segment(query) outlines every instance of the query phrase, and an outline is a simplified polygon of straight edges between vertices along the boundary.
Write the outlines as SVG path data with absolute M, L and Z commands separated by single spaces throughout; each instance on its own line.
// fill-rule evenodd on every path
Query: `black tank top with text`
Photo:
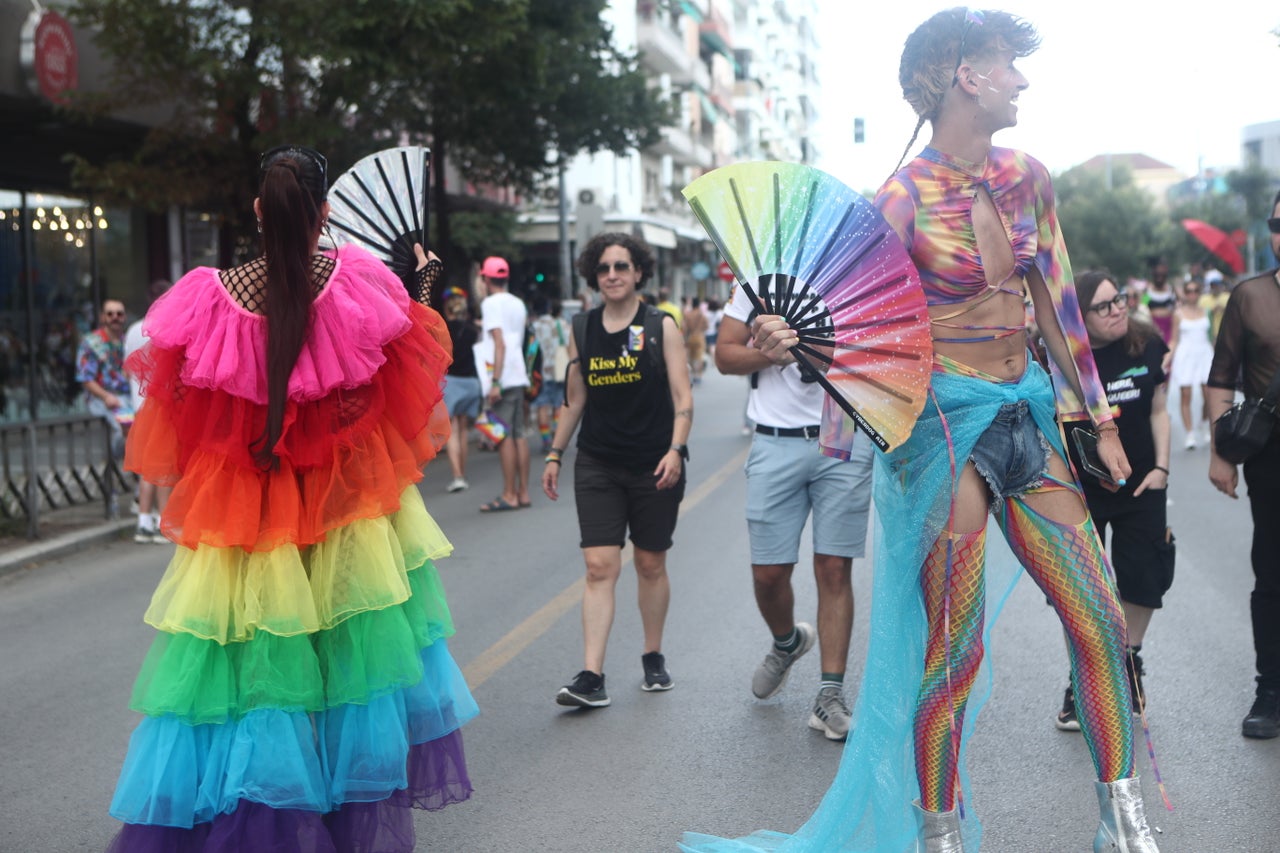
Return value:
M 577 447 L 610 464 L 635 470 L 654 468 L 671 447 L 674 409 L 666 375 L 644 351 L 646 344 L 643 319 L 646 306 L 642 301 L 629 326 L 615 333 L 606 332 L 602 322 L 603 308 L 592 309 L 587 321 L 580 366 L 587 388 L 587 399 Z

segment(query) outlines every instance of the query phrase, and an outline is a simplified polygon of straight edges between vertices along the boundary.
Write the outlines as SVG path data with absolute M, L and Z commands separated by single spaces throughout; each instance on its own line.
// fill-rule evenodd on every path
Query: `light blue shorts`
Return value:
M 753 565 L 789 565 L 798 562 L 801 533 L 812 512 L 813 553 L 854 559 L 865 555 L 868 515 L 872 494 L 872 444 L 869 439 L 855 442 L 851 461 L 843 461 L 823 455 L 816 441 L 798 437 L 779 437 L 756 434 L 746 465 L 747 483 L 746 511 Z
M 542 407 L 558 408 L 564 403 L 564 383 L 556 381 L 548 380 L 545 377 L 538 395 L 531 404 L 531 408 L 536 410 Z
M 450 417 L 465 416 L 473 419 L 479 416 L 481 404 L 481 388 L 479 379 L 475 377 L 457 376 L 447 376 L 444 392 L 444 401 Z

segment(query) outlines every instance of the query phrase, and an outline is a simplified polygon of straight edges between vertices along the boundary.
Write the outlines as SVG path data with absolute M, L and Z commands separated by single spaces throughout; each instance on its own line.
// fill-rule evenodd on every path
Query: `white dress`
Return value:
M 1178 319 L 1179 337 L 1177 347 L 1174 352 L 1170 372 L 1170 379 L 1173 387 L 1183 387 L 1206 384 L 1208 379 L 1213 356 L 1213 345 L 1209 338 L 1210 321 L 1207 315 L 1198 319 Z

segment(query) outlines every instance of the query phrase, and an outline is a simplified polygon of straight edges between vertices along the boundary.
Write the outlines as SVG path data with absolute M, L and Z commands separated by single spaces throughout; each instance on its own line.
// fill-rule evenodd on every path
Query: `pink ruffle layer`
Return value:
M 346 245 L 329 254 L 338 261 L 326 288 L 314 299 L 310 332 L 300 352 L 289 383 L 288 397 L 296 403 L 320 398 L 337 389 L 366 385 L 385 361 L 383 346 L 407 331 L 409 298 L 402 283 L 377 259 L 359 247 Z M 182 378 L 183 384 L 222 391 L 264 406 L 267 401 L 266 366 L 266 318 L 244 310 L 222 286 L 217 268 L 201 267 L 189 272 L 151 308 L 143 325 L 153 345 L 186 352 Z

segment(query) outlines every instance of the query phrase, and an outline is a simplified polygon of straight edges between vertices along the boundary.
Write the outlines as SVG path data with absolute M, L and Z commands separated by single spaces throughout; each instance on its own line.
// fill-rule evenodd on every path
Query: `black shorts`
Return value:
M 1119 594 L 1122 601 L 1150 608 L 1162 608 L 1163 594 L 1172 586 L 1175 557 L 1174 538 L 1166 523 L 1167 492 L 1163 490 L 1148 490 L 1135 498 L 1099 501 L 1089 509 L 1104 543 L 1107 538 L 1107 527 L 1111 528 L 1110 552 Z
M 680 504 L 684 495 L 686 479 L 683 469 L 679 482 L 672 488 L 661 490 L 656 489 L 657 479 L 651 470 L 635 471 L 609 464 L 579 449 L 576 458 L 574 472 L 575 500 L 579 522 L 582 548 L 605 546 L 623 546 L 628 528 L 635 548 L 662 553 L 671 547 Z

